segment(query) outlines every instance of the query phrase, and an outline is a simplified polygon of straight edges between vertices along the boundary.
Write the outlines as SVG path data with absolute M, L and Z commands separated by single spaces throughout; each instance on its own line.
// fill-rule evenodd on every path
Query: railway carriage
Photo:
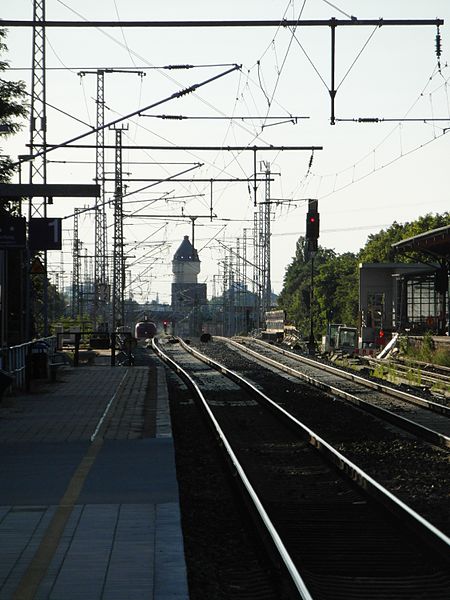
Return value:
M 266 329 L 262 333 L 262 338 L 269 340 L 281 340 L 284 334 L 285 320 L 285 311 L 281 310 L 275 310 L 271 311 L 267 311 L 265 314 Z

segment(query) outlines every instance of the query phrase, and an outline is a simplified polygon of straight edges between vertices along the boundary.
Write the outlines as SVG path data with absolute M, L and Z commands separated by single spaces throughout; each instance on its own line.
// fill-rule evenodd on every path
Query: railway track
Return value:
M 155 344 L 155 349 L 164 360 L 183 377 L 208 416 L 235 473 L 240 479 L 248 501 L 275 553 L 294 592 L 290 597 L 318 600 L 355 599 L 415 599 L 442 600 L 450 596 L 450 539 L 404 504 L 345 457 L 328 442 L 245 380 L 184 345 L 166 345 L 163 350 Z
M 381 360 L 373 357 L 364 357 L 364 359 L 371 368 L 386 370 L 393 382 L 402 381 L 407 382 L 411 380 L 423 386 L 427 389 L 448 406 L 450 403 L 450 368 L 444 366 L 408 359 Z
M 224 343 L 231 345 L 253 358 L 263 362 L 294 376 L 357 405 L 358 407 L 418 436 L 428 442 L 450 449 L 450 408 L 444 404 L 372 380 L 311 358 L 302 356 L 266 342 L 249 338 L 237 338 L 233 340 L 225 338 L 218 338 Z

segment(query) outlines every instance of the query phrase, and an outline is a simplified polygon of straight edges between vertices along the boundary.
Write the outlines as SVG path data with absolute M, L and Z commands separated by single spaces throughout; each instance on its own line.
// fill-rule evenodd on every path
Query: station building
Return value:
M 435 336 L 449 336 L 450 295 L 449 290 L 450 246 L 450 226 L 446 226 L 400 241 L 393 245 L 396 254 L 413 256 L 417 262 L 413 263 L 360 263 L 359 292 L 360 339 L 363 348 L 373 344 L 380 345 L 394 332 L 408 333 L 408 335 L 423 335 L 426 331 Z

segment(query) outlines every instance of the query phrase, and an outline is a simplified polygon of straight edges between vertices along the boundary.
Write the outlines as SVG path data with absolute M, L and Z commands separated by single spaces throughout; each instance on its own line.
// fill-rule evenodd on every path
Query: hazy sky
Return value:
M 448 0 L 335 0 L 250 0 L 219 3 L 204 0 L 155 2 L 140 0 L 46 0 L 47 20 L 218 20 L 345 19 L 445 19 L 441 28 L 442 52 L 439 70 L 435 50 L 436 26 L 341 26 L 336 30 L 336 119 L 384 118 L 379 124 L 340 121 L 330 126 L 330 27 L 267 28 L 171 28 L 47 29 L 47 102 L 68 114 L 48 108 L 48 143 L 59 143 L 89 130 L 96 120 L 96 76 L 80 77 L 78 72 L 106 67 L 141 70 L 145 76 L 129 73 L 105 74 L 106 123 L 162 100 L 191 85 L 201 83 L 239 63 L 243 68 L 202 87 L 197 93 L 173 99 L 145 113 L 154 117 L 135 117 L 125 120 L 124 145 L 199 146 L 324 146 L 311 157 L 311 151 L 266 151 L 257 153 L 258 171 L 271 167 L 271 197 L 283 201 L 273 207 L 272 234 L 272 282 L 275 293 L 281 290 L 285 269 L 294 256 L 296 240 L 305 233 L 306 198 L 318 198 L 321 217 L 320 245 L 338 252 L 357 251 L 365 244 L 368 235 L 393 224 L 414 220 L 423 214 L 449 211 L 449 140 L 445 133 L 450 121 L 449 77 L 450 7 Z M 162 183 L 141 192 L 133 193 L 149 183 L 130 181 L 127 186 L 125 232 L 129 269 L 136 299 L 170 300 L 171 260 L 184 235 L 191 235 L 191 222 L 175 215 L 205 215 L 196 221 L 195 242 L 203 265 L 199 280 L 208 283 L 209 296 L 227 245 L 235 247 L 237 239 L 253 226 L 253 190 L 245 183 L 214 183 L 213 188 L 213 221 L 209 221 L 210 183 Z M 187 176 L 199 178 L 247 178 L 253 175 L 253 152 L 123 150 L 124 179 L 164 178 L 203 162 Z M 92 183 L 95 173 L 95 150 L 64 149 L 48 153 L 48 183 Z M 30 82 L 31 28 L 9 28 L 7 40 L 10 68 L 5 78 Z M 2 19 L 32 19 L 31 0 L 2 0 Z M 55 199 L 47 214 L 68 218 L 76 207 L 92 206 L 92 200 Z M 83 252 L 92 256 L 94 223 L 92 211 L 79 217 Z M 64 269 L 68 275 L 72 269 L 73 218 L 64 219 Z M 2 144 L 2 150 L 15 157 L 27 153 L 28 125 L 22 133 Z M 114 150 L 106 153 L 108 177 L 113 178 Z M 61 267 L 60 253 L 48 253 L 53 270 Z M 181 120 L 157 119 L 161 114 L 200 117 Z M 177 63 L 196 66 L 187 70 L 161 69 Z M 105 142 L 114 144 L 114 131 L 105 131 Z M 113 181 L 107 182 L 107 198 L 112 199 Z M 264 200 L 264 184 L 259 184 L 258 201 Z M 90 135 L 83 142 L 94 145 L 96 136 Z M 108 209 L 108 222 L 112 224 L 112 211 Z M 151 215 L 169 215 L 155 220 Z M 107 237 L 112 244 L 112 226 Z M 238 117 L 259 117 L 239 121 Z

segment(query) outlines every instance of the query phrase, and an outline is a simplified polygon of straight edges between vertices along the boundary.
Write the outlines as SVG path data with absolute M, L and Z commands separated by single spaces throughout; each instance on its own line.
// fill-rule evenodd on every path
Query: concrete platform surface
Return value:
M 146 366 L 112 367 L 105 360 L 91 366 L 60 368 L 56 383 L 43 382 L 30 394 L 5 398 L 0 407 L 0 600 L 184 600 L 189 598 L 184 556 L 173 446 L 164 369 L 152 359 Z

